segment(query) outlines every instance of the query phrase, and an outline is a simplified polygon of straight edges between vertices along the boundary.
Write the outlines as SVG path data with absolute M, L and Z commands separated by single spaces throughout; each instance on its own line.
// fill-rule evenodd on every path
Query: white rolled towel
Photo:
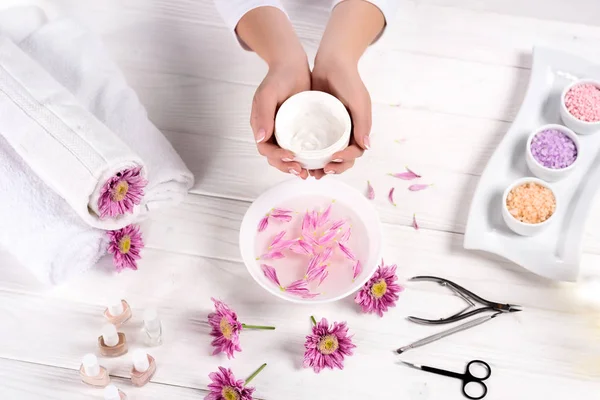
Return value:
M 146 163 L 148 183 L 142 203 L 143 208 L 142 213 L 165 206 L 171 206 L 182 201 L 194 182 L 194 177 L 170 143 L 149 119 L 146 111 L 133 89 L 128 85 L 121 71 L 112 60 L 98 37 L 69 19 L 57 19 L 48 23 L 19 43 L 20 48 L 34 59 L 77 98 L 80 104 L 92 113 L 127 144 Z
M 0 41 L 0 133 L 32 170 L 53 190 L 66 201 L 81 218 L 91 226 L 106 229 L 119 229 L 133 222 L 141 208 L 140 199 L 127 213 L 105 217 L 101 212 L 99 200 L 106 190 L 106 182 L 126 170 L 139 172 L 142 176 L 137 179 L 138 184 L 145 179 L 146 169 L 140 157 L 136 154 L 115 134 L 80 104 L 74 96 L 8 38 L 2 37 Z M 126 198 L 136 192 L 126 185 L 122 188 Z
M 61 284 L 92 267 L 106 251 L 107 241 L 106 232 L 89 226 L 76 214 L 67 202 L 46 185 L 29 167 L 7 142 L 0 136 L 0 246 L 13 254 L 18 261 L 29 269 L 41 282 L 54 285 Z

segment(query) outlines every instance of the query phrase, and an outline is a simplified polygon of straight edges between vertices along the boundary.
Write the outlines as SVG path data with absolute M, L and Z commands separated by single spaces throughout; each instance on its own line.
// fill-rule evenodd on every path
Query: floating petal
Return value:
M 261 267 L 265 276 L 272 282 L 276 284 L 277 286 L 281 288 L 281 285 L 276 272 L 275 268 L 265 264 L 262 264 Z
M 348 228 L 340 238 L 338 242 L 345 243 L 350 239 L 351 235 L 351 227 L 348 227 Z
M 362 271 L 362 266 L 360 262 L 360 260 L 357 260 L 353 268 L 353 281 L 359 276 Z
M 318 239 L 317 241 L 320 246 L 324 246 L 328 243 L 332 241 L 338 233 L 338 232 L 334 230 L 330 230 L 325 232 L 323 236 Z
M 287 214 L 291 214 L 294 212 L 291 210 L 279 208 L 275 208 L 272 210 L 272 214 L 283 214 L 283 215 Z
M 419 226 L 416 219 L 416 214 L 413 214 L 413 218 L 412 225 L 415 230 L 419 230 Z
M 272 214 L 271 217 L 279 221 L 284 222 L 289 222 L 292 220 L 292 216 L 291 215 L 283 214 Z
M 333 230 L 337 230 L 342 228 L 346 223 L 346 221 L 344 220 L 339 220 L 335 222 L 334 222 L 330 228 L 328 229 Z
M 355 261 L 356 259 L 355 255 L 352 252 L 349 248 L 341 243 L 338 242 L 338 245 L 340 249 L 349 260 Z
M 265 230 L 268 226 L 269 215 L 266 215 L 259 223 L 258 228 L 258 232 L 261 232 Z
M 331 211 L 332 205 L 330 203 L 323 213 L 319 215 L 317 222 L 317 227 L 321 227 L 322 226 L 326 223 L 328 222 Z
M 275 237 L 271 243 L 272 244 L 268 247 L 271 248 L 272 248 L 277 245 L 285 235 L 286 233 L 286 231 L 280 231 Z
M 263 260 L 268 260 L 281 259 L 285 257 L 285 256 L 282 252 L 277 250 L 273 250 L 260 256 L 258 259 Z
M 399 179 L 406 180 L 413 180 L 419 178 L 421 178 L 421 176 L 417 174 L 413 171 L 411 170 L 407 167 L 404 168 L 406 168 L 406 172 L 399 173 L 395 173 L 389 174 L 392 176 Z
M 373 200 L 375 198 L 375 194 L 374 189 L 371 184 L 370 181 L 367 181 L 368 186 L 367 191 L 367 197 L 369 200 Z
M 410 188 L 407 188 L 411 191 L 420 191 L 426 189 L 431 186 L 433 185 L 431 184 L 414 184 L 408 187 Z
M 394 194 L 395 188 L 392 187 L 388 195 L 388 198 L 390 202 L 393 206 L 396 206 L 396 202 L 395 204 L 393 196 Z

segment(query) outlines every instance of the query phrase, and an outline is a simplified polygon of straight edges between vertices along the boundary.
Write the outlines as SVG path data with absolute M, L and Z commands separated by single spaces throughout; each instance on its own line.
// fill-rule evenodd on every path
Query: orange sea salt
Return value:
M 506 206 L 511 215 L 521 222 L 533 224 L 537 224 L 545 221 L 552 216 L 556 208 L 556 200 L 554 195 L 551 190 L 537 183 L 529 182 L 520 185 L 512 189 L 507 197 Z

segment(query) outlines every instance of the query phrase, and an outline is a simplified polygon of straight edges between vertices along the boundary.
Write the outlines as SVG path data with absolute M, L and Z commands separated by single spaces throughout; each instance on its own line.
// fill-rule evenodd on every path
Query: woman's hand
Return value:
M 290 22 L 283 12 L 273 7 L 266 6 L 253 9 L 243 16 L 236 29 L 237 35 L 269 65 L 269 71 L 255 93 L 252 105 L 251 118 L 251 125 L 259 153 L 267 158 L 269 164 L 283 172 L 297 175 L 304 179 L 308 178 L 308 172 L 302 169 L 299 163 L 293 161 L 295 155 L 290 151 L 282 149 L 276 144 L 273 133 L 275 116 L 278 108 L 283 102 L 296 93 L 310 89 L 310 71 L 306 54 Z
M 312 75 L 312 89 L 326 92 L 338 98 L 346 107 L 349 111 L 352 119 L 353 131 L 349 146 L 344 150 L 334 154 L 331 163 L 327 164 L 323 170 L 318 170 L 310 173 L 319 179 L 326 174 L 340 174 L 354 165 L 356 159 L 362 155 L 364 151 L 370 148 L 369 136 L 372 122 L 371 115 L 371 101 L 370 96 L 359 74 L 355 63 L 325 59 L 321 60 L 317 57 Z
M 310 70 L 305 56 L 303 61 L 289 64 L 273 65 L 256 91 L 253 99 L 251 115 L 251 123 L 259 153 L 267 158 L 269 164 L 285 173 L 290 173 L 304 179 L 308 178 L 308 172 L 302 168 L 300 164 L 294 161 L 294 155 L 291 151 L 280 148 L 276 143 L 273 133 L 274 129 L 274 121 L 277 109 L 283 102 L 293 95 L 302 91 L 310 90 Z

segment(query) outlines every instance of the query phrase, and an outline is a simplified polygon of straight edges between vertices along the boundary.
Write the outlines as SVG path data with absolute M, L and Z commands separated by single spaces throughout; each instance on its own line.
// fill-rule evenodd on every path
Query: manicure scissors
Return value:
M 462 391 L 464 396 L 469 399 L 474 400 L 483 399 L 487 393 L 487 387 L 483 381 L 487 380 L 491 374 L 491 368 L 486 362 L 479 360 L 472 360 L 467 365 L 464 373 L 459 373 L 422 365 L 415 364 L 402 361 L 401 362 L 408 366 L 428 372 L 458 379 L 462 381 Z M 478 376 L 477 367 L 481 367 L 485 371 L 482 376 Z M 475 394 L 480 392 L 480 395 Z
M 436 282 L 443 286 L 447 287 L 468 303 L 467 307 L 459 312 L 449 317 L 433 320 L 410 316 L 408 319 L 413 322 L 423 324 L 444 324 L 456 322 L 483 312 L 506 313 L 517 312 L 522 311 L 521 306 L 510 304 L 503 304 L 486 300 L 470 291 L 451 281 L 442 278 L 431 276 L 417 276 L 410 279 L 410 281 L 429 281 Z M 476 307 L 476 302 L 484 306 L 468 311 L 472 308 Z

